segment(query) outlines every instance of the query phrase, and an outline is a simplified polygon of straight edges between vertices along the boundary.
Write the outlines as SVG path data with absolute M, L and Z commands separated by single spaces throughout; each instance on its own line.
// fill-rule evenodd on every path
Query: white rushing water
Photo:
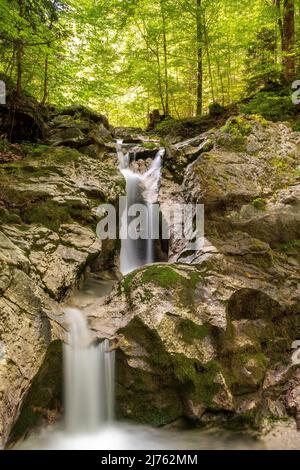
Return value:
M 117 148 L 118 152 L 119 168 L 123 175 L 126 181 L 126 193 L 127 197 L 126 204 L 126 208 L 122 216 L 121 229 L 128 226 L 132 220 L 132 217 L 128 215 L 128 211 L 133 204 L 144 204 L 148 212 L 148 222 L 147 227 L 148 237 L 145 239 L 135 239 L 138 235 L 137 231 L 134 239 L 129 236 L 121 240 L 120 266 L 120 270 L 124 275 L 138 268 L 155 261 L 154 250 L 154 215 L 153 204 L 157 203 L 159 187 L 159 183 L 161 175 L 162 157 L 164 153 L 164 149 L 159 149 L 155 158 L 150 167 L 144 174 L 140 174 L 130 169 L 130 157 L 129 153 L 124 154 L 122 150 L 122 141 L 118 141 Z
M 65 310 L 65 320 L 69 330 L 69 344 L 64 345 L 64 368 L 65 390 L 65 419 L 67 432 L 71 433 L 94 432 L 104 423 L 113 420 L 114 412 L 114 352 L 108 352 L 109 345 L 107 339 L 99 345 L 93 344 L 93 338 L 88 328 L 86 319 L 80 310 L 71 308 Z

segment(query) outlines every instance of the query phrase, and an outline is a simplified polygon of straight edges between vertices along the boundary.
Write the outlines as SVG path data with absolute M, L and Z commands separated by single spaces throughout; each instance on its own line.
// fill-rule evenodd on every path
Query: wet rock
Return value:
M 52 343 L 65 338 L 60 302 L 79 284 L 87 269 L 103 256 L 102 265 L 106 262 L 107 255 L 96 234 L 97 208 L 102 201 L 116 204 L 124 189 L 124 181 L 114 164 L 89 157 L 69 147 L 46 147 L 39 151 L 38 159 L 34 154 L 19 162 L 1 167 L 1 187 L 5 195 L 3 203 L 11 218 L 0 216 L 1 227 L 0 236 L 0 307 L 1 311 L 0 346 L 0 445 L 5 445 L 15 422 L 20 418 L 13 435 L 15 439 L 38 423 L 53 420 L 61 410 L 61 398 L 57 398 L 57 385 L 61 383 L 61 376 L 49 369 L 44 379 L 40 381 L 39 374 L 44 374 L 45 358 L 50 352 Z M 58 124 L 65 131 L 64 119 Z M 53 393 L 50 388 L 53 381 L 55 385 Z M 97 126 L 105 124 L 98 122 Z
M 141 422 L 159 425 L 169 423 L 182 416 L 200 422 L 206 422 L 207 413 L 213 414 L 216 419 L 223 420 L 223 413 L 230 413 L 232 423 L 254 424 L 265 408 L 264 390 L 266 386 L 266 375 L 280 352 L 284 355 L 286 346 L 277 342 L 284 327 L 286 337 L 292 338 L 294 334 L 293 320 L 288 325 L 283 313 L 288 303 L 281 304 L 275 295 L 271 284 L 266 282 L 255 289 L 256 281 L 250 281 L 251 291 L 247 271 L 236 273 L 234 264 L 230 266 L 217 258 L 196 267 L 179 264 L 150 266 L 128 275 L 104 303 L 95 304 L 87 313 L 91 319 L 91 326 L 98 336 L 106 335 L 117 338 L 117 399 L 119 416 Z M 271 392 L 276 384 L 269 384 L 268 389 L 268 399 L 272 396 Z M 141 401 L 146 404 L 142 411 L 139 405 Z

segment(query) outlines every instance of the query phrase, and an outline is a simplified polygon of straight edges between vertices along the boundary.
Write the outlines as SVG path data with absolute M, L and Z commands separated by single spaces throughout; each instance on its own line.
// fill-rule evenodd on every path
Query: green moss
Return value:
M 141 301 L 145 301 L 151 299 L 149 292 L 145 290 L 147 284 L 155 284 L 164 289 L 173 289 L 177 286 L 176 294 L 180 303 L 188 308 L 193 308 L 194 304 L 195 287 L 203 278 L 203 274 L 199 272 L 187 272 L 183 276 L 170 265 L 163 265 L 155 265 L 140 269 L 124 277 L 120 285 L 120 289 L 124 291 L 127 296 L 130 292 L 131 288 L 140 285 L 144 287 L 145 295 L 141 297 Z
M 249 116 L 250 118 L 260 124 L 264 127 L 266 127 L 269 123 L 270 122 L 261 115 L 259 114 L 253 114 Z
M 3 208 L 0 208 L 0 223 L 3 224 L 20 224 L 22 221 L 20 217 L 17 213 L 11 212 Z
M 197 361 L 194 361 L 181 354 L 175 354 L 172 359 L 173 359 L 174 374 L 184 387 L 185 390 L 193 400 L 203 403 L 207 408 L 213 408 L 213 399 L 220 390 L 221 386 L 216 381 L 217 374 L 222 370 L 222 366 L 218 361 L 214 360 L 204 366 L 200 365 Z
M 168 266 L 150 266 L 144 270 L 141 280 L 141 284 L 148 283 L 153 283 L 157 284 L 161 287 L 166 289 L 176 285 L 180 283 L 183 279 L 181 275 L 177 273 L 174 269 Z
M 10 149 L 10 144 L 8 140 L 4 138 L 0 138 L 0 151 L 10 151 L 11 147 Z
M 272 166 L 281 170 L 285 170 L 285 169 L 289 168 L 289 165 L 287 161 L 282 158 L 278 157 L 275 157 L 271 159 L 270 162 Z
M 196 324 L 190 320 L 181 320 L 178 326 L 178 332 L 181 336 L 184 341 L 189 344 L 192 344 L 195 339 L 197 340 L 201 340 L 205 338 L 209 333 L 210 329 L 208 325 L 207 324 L 201 325 L 202 326 Z
M 76 162 L 81 155 L 80 152 L 75 149 L 69 147 L 65 147 L 47 147 L 46 151 L 40 154 L 36 158 L 40 161 L 38 162 L 43 162 L 48 164 L 52 162 L 53 164 L 61 163 L 65 164 L 73 162 Z
M 252 410 L 246 412 L 235 414 L 229 419 L 224 423 L 226 428 L 232 430 L 232 431 L 249 430 L 249 428 L 256 429 L 260 429 L 258 416 L 256 410 Z
M 274 258 L 271 252 L 270 253 L 269 257 L 266 252 L 261 254 L 262 255 L 250 256 L 249 263 L 250 263 L 260 268 L 264 269 L 268 269 L 274 266 L 275 263 Z
M 38 157 L 48 150 L 49 150 L 50 147 L 48 145 L 42 144 L 22 143 L 20 147 L 21 147 L 22 151 L 26 156 L 36 158 L 34 157 Z
M 238 117 L 233 117 L 229 119 L 225 125 L 221 128 L 221 132 L 230 134 L 234 136 L 246 136 L 250 134 L 252 130 L 252 126 L 251 121 L 250 121 L 246 118 L 242 116 L 236 116 Z
M 136 272 L 133 272 L 125 276 L 121 282 L 120 286 L 121 288 L 125 293 L 125 294 L 129 294 L 130 290 L 130 287 L 133 280 L 136 274 Z
M 300 131 L 300 116 L 296 117 L 292 120 L 292 130 L 298 132 Z
M 265 199 L 258 197 L 259 198 L 255 198 L 252 202 L 252 205 L 257 209 L 263 211 L 266 209 L 266 204 L 267 204 Z
M 276 245 L 275 249 L 289 255 L 296 255 L 300 253 L 300 242 L 299 238 L 294 240 L 289 241 L 291 242 Z
M 157 143 L 153 142 L 143 142 L 142 145 L 143 148 L 151 150 L 157 148 Z
M 164 135 L 166 135 L 171 132 L 176 122 L 177 121 L 170 117 L 168 117 L 157 124 L 155 128 L 155 131 Z
M 190 382 L 196 386 L 198 379 L 198 373 L 196 367 L 197 363 L 191 360 L 185 356 L 181 354 L 174 354 L 172 357 L 173 366 L 175 375 L 178 380 L 183 383 Z
M 262 367 L 266 368 L 269 364 L 270 361 L 268 357 L 262 352 L 258 352 L 255 356 L 255 359 L 260 363 Z
M 96 222 L 96 221 L 91 213 L 87 208 L 79 206 L 76 204 L 69 203 L 65 205 L 58 204 L 52 200 L 44 200 L 36 203 L 26 208 L 21 215 L 22 219 L 25 224 L 40 224 L 54 231 L 58 231 L 58 230 L 62 224 L 72 223 L 74 221 L 93 226 Z
M 229 119 L 224 126 L 220 129 L 221 133 L 218 139 L 218 143 L 224 147 L 238 151 L 245 151 L 246 136 L 250 134 L 252 130 L 252 123 L 246 117 L 242 116 L 237 116 Z

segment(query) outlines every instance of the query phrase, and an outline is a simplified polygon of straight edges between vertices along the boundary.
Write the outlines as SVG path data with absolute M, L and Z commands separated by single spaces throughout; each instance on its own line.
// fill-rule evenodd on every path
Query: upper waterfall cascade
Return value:
M 122 150 L 122 141 L 118 140 L 117 145 L 119 168 L 126 181 L 126 193 L 127 197 L 126 204 L 126 209 L 122 217 L 121 225 L 126 224 L 128 225 L 132 219 L 130 212 L 130 207 L 135 204 L 144 204 L 147 209 L 148 220 L 147 229 L 148 236 L 146 240 L 141 238 L 133 239 L 128 236 L 121 241 L 120 265 L 120 270 L 124 275 L 138 268 L 155 261 L 153 229 L 153 219 L 154 215 L 153 208 L 153 204 L 157 203 L 158 197 L 159 186 L 161 175 L 162 160 L 165 150 L 159 149 L 149 169 L 141 174 L 134 171 L 130 168 L 130 157 L 129 153 L 124 154 Z

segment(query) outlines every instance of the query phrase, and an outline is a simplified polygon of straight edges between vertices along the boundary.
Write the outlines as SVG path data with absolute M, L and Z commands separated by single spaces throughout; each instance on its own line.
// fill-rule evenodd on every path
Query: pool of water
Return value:
M 142 426 L 118 423 L 104 426 L 98 432 L 90 433 L 78 433 L 70 434 L 66 433 L 61 425 L 51 426 L 34 433 L 24 442 L 16 446 L 17 449 L 68 450 L 183 450 L 202 450 L 206 449 L 210 450 L 237 449 L 243 450 L 250 449 L 262 449 L 267 448 L 263 441 L 247 435 L 236 433 L 214 430 L 205 431 L 203 430 L 176 430 L 158 429 Z

